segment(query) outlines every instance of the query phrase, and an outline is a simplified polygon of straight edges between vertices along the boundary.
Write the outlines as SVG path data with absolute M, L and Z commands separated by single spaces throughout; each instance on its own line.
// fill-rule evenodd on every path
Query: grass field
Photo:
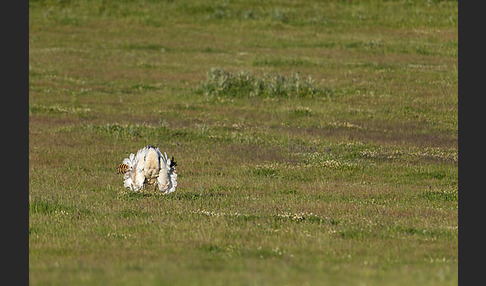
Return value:
M 29 1 L 29 284 L 34 285 L 457 285 L 458 279 L 458 1 L 162 1 Z M 150 143 L 176 158 L 179 176 L 177 192 L 167 195 L 131 192 L 123 188 L 122 178 L 115 170 L 125 157 Z

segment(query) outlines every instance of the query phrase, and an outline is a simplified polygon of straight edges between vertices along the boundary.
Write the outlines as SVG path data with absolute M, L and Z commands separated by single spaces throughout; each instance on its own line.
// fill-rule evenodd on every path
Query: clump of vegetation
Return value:
M 329 90 L 322 90 L 316 87 L 314 79 L 310 76 L 302 78 L 298 72 L 289 77 L 278 74 L 264 74 L 263 78 L 256 77 L 247 71 L 241 71 L 234 73 L 229 72 L 219 68 L 212 68 L 207 74 L 207 79 L 200 86 L 198 91 L 207 96 L 255 97 L 310 97 L 326 95 L 330 95 Z

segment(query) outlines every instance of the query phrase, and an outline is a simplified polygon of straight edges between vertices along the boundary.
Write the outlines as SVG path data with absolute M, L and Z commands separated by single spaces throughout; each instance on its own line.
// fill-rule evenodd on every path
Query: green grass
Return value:
M 271 75 L 266 74 L 261 78 L 257 78 L 247 71 L 241 71 L 235 74 L 226 71 L 222 69 L 213 68 L 208 73 L 206 81 L 201 84 L 198 92 L 208 97 L 236 97 L 303 97 L 326 96 L 325 92 L 317 89 L 314 85 L 314 79 L 310 76 L 302 79 L 298 72 L 288 77 L 278 74 Z
M 38 285 L 456 285 L 458 281 L 458 138 L 457 1 L 188 1 L 29 1 L 29 284 Z M 127 155 L 150 143 L 177 158 L 179 189 L 169 195 L 130 192 L 124 188 L 116 167 Z

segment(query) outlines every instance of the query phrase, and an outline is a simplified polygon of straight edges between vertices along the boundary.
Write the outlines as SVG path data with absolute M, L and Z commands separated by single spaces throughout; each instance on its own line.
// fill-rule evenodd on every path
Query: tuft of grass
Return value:
M 317 65 L 309 61 L 300 58 L 280 59 L 282 58 L 275 59 L 271 59 L 265 58 L 263 59 L 258 59 L 253 61 L 253 66 L 261 66 L 280 67 L 278 68 L 287 67 L 295 67 L 310 66 Z
M 33 201 L 29 202 L 29 213 L 33 215 L 37 214 L 50 215 L 64 215 L 66 216 L 71 215 L 75 215 L 81 213 L 90 215 L 91 211 L 87 209 L 78 207 L 70 203 L 69 204 L 61 202 L 56 200 L 48 199 L 38 199 Z
M 293 114 L 300 116 L 308 116 L 312 115 L 312 110 L 310 108 L 306 107 L 298 107 L 292 110 Z
M 34 201 L 29 203 L 29 212 L 31 213 L 38 214 L 36 213 L 45 214 L 52 214 L 58 212 L 67 212 L 65 213 L 71 212 L 76 209 L 72 208 L 74 207 L 69 207 L 61 203 L 53 201 L 42 200 L 40 201 Z
M 79 117 L 89 117 L 90 114 L 92 110 L 89 108 L 83 108 L 65 107 L 58 105 L 54 105 L 48 106 L 33 104 L 34 105 L 29 105 L 29 114 L 71 114 L 75 115 Z
M 315 85 L 314 79 L 310 76 L 302 78 L 298 72 L 289 77 L 278 74 L 270 74 L 266 73 L 262 78 L 257 77 L 246 71 L 241 71 L 234 73 L 229 72 L 219 68 L 213 68 L 208 71 L 206 81 L 200 84 L 198 91 L 203 94 L 210 97 L 215 96 L 222 97 L 226 96 L 233 97 L 273 97 L 278 98 L 301 97 L 312 97 L 329 95 L 329 91 L 320 90 Z
M 457 189 L 448 189 L 450 190 L 445 189 L 437 190 L 433 190 L 430 188 L 421 193 L 420 195 L 421 197 L 431 201 L 435 201 L 454 202 L 458 203 L 458 193 Z

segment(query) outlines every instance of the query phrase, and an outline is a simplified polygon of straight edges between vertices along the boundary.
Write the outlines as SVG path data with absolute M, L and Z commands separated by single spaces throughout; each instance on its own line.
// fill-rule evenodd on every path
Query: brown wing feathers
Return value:
M 123 174 L 129 171 L 129 166 L 126 164 L 121 164 L 119 165 L 118 165 L 117 169 L 117 173 L 119 174 Z

